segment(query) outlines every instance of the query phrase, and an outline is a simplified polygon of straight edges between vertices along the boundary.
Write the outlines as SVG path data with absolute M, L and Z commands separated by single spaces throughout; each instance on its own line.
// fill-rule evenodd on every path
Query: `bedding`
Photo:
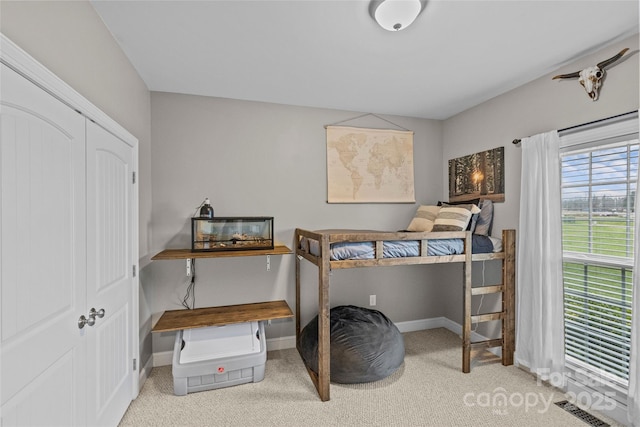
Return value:
M 481 212 L 480 208 L 473 204 L 462 204 L 460 205 L 443 205 L 439 211 L 433 226 L 432 231 L 464 231 L 470 223 L 472 216 Z
M 481 199 L 477 198 L 478 199 L 466 200 L 468 201 L 448 202 L 438 201 L 436 205 L 440 207 L 445 206 L 452 206 L 468 204 L 472 204 L 480 208 L 482 203 Z M 466 231 L 474 232 L 475 227 L 479 213 L 473 213 L 468 225 Z
M 416 213 L 414 217 L 410 223 L 407 229 L 409 231 L 420 232 L 418 231 L 427 232 L 431 232 L 433 228 L 434 223 L 440 209 L 440 206 L 423 205 L 418 208 Z
M 474 228 L 472 232 L 476 234 L 483 235 L 487 236 L 491 234 L 492 230 L 493 216 L 493 203 L 490 199 L 486 199 L 481 202 L 480 208 L 481 210 L 477 217 L 477 220 Z
M 368 241 L 366 242 L 341 242 L 331 244 L 331 253 L 330 260 L 335 261 L 342 260 L 375 259 L 375 242 Z M 398 240 L 396 241 L 383 241 L 383 258 L 396 258 L 420 256 L 420 241 Z M 436 256 L 455 255 L 464 253 L 464 241 L 460 239 L 436 239 L 428 241 L 427 250 L 427 256 Z M 500 240 L 481 235 L 472 235 L 472 253 L 486 253 L 497 252 L 495 247 Z M 308 239 L 303 237 L 300 241 L 300 248 L 316 256 L 320 255 L 319 241 Z
M 437 207 L 452 206 L 468 204 L 472 204 L 477 206 L 480 209 L 478 213 L 473 213 L 466 229 L 467 231 L 471 231 L 473 233 L 488 236 L 492 234 L 493 216 L 494 209 L 492 200 L 488 199 L 474 199 L 464 202 L 446 202 L 438 201 Z M 423 230 L 426 231 L 432 231 L 432 226 L 430 230 Z

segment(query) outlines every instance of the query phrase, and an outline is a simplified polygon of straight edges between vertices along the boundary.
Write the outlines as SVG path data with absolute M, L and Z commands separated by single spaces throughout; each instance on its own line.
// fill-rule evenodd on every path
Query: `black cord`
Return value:
M 202 202 L 196 209 L 193 215 L 193 217 L 197 217 L 199 215 L 199 211 L 206 202 L 206 197 Z
M 192 257 L 190 260 L 191 266 L 191 279 L 189 284 L 185 295 L 182 301 L 183 306 L 188 309 L 195 309 L 195 261 Z M 191 306 L 189 306 L 189 300 L 191 300 Z

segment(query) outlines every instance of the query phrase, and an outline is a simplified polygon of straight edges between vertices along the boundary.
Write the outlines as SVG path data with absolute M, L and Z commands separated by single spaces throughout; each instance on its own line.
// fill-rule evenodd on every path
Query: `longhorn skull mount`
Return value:
M 555 76 L 551 79 L 565 79 L 578 78 L 580 83 L 585 89 L 592 101 L 597 101 L 599 94 L 599 90 L 602 84 L 602 81 L 605 75 L 605 68 L 619 60 L 629 49 L 625 48 L 614 56 L 601 62 L 594 66 L 586 68 L 582 70 L 567 74 L 563 74 Z

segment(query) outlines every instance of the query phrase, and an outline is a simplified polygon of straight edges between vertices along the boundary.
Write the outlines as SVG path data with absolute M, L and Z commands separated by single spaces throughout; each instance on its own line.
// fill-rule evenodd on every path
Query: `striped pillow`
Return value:
M 436 218 L 441 208 L 438 206 L 433 206 L 421 205 L 418 209 L 415 215 L 408 227 L 407 230 L 412 231 L 419 231 L 428 232 L 432 231 L 433 226 Z
M 434 222 L 434 225 L 432 231 L 461 231 L 466 230 L 472 215 L 475 214 L 480 213 L 480 209 L 475 204 L 460 204 L 462 205 L 447 206 L 443 206 L 440 210 Z

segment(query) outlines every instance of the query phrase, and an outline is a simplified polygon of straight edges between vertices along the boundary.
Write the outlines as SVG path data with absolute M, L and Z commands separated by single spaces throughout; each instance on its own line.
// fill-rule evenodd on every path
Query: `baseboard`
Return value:
M 425 319 L 416 321 L 400 322 L 395 324 L 402 333 L 415 331 L 432 329 L 442 327 L 452 332 L 461 337 L 462 333 L 462 325 L 445 317 L 437 317 L 439 318 Z M 472 330 L 471 337 L 471 341 L 475 342 L 487 340 L 488 338 Z M 502 354 L 501 346 L 488 349 L 490 352 L 500 357 Z
M 447 322 L 451 322 L 450 320 L 444 317 L 436 317 L 438 318 L 425 319 L 395 323 L 401 333 L 411 332 L 423 330 L 433 329 L 443 327 L 449 329 Z
M 139 390 L 141 390 L 149 375 L 154 365 L 153 364 L 153 354 L 151 358 L 150 356 L 144 366 L 140 366 L 139 375 Z
M 282 350 L 296 347 L 296 341 L 295 336 L 287 336 L 289 337 L 284 337 L 269 339 L 267 339 L 267 351 Z
M 161 352 L 153 353 L 153 367 L 172 365 L 173 353 L 173 351 L 163 351 L 165 352 Z
M 439 328 L 444 328 L 458 335 L 462 335 L 462 326 L 459 324 L 445 317 L 436 317 L 438 318 L 425 319 L 395 323 L 401 333 L 411 332 Z M 289 336 L 276 338 L 267 339 L 267 351 L 290 349 L 296 347 L 295 336 Z M 152 360 L 153 367 L 172 365 L 173 351 L 165 351 L 161 352 L 153 353 Z M 472 341 L 482 341 L 489 338 L 472 331 Z M 498 347 L 488 350 L 501 357 L 501 348 Z

